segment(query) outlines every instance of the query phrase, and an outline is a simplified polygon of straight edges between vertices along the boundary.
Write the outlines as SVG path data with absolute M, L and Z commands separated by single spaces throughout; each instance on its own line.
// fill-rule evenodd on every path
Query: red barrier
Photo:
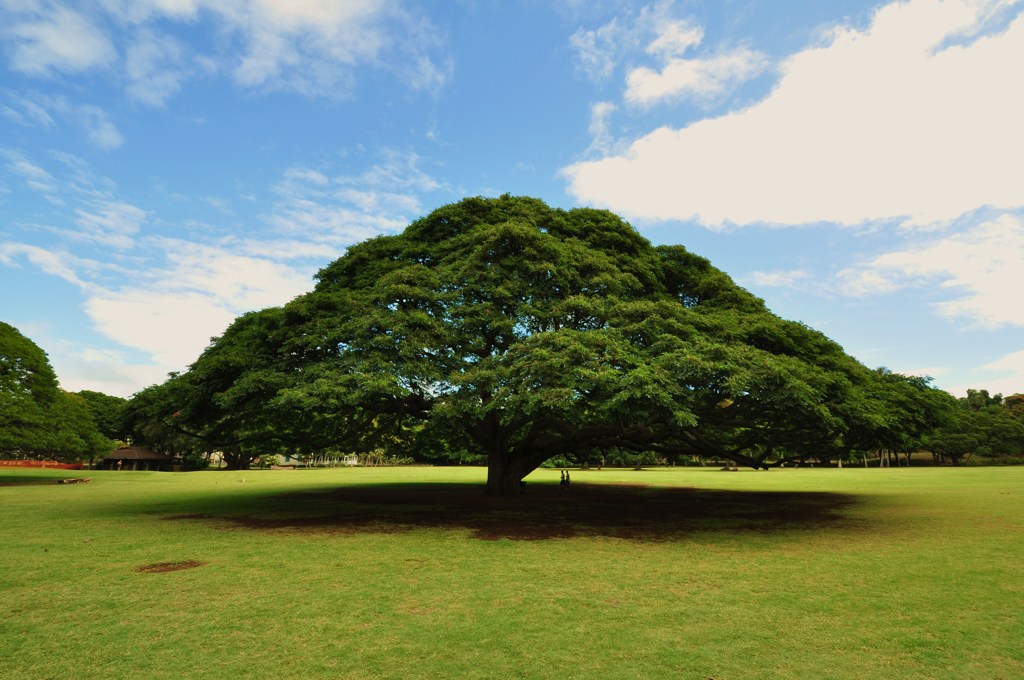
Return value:
M 84 463 L 62 463 L 54 461 L 22 460 L 0 460 L 0 467 L 18 467 L 41 468 L 56 469 L 79 470 L 84 469 Z

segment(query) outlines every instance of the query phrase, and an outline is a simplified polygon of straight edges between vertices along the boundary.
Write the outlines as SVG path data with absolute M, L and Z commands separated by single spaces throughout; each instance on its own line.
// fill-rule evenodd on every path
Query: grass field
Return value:
M 78 472 L 0 469 L 0 678 L 716 678 L 1024 678 L 1024 468 L 786 470 L 728 473 L 707 469 L 578 471 L 570 492 L 559 491 L 557 470 L 531 474 L 526 498 L 488 500 L 480 496 L 481 468 L 407 468 L 181 473 Z M 92 476 L 88 484 L 55 484 L 67 476 Z

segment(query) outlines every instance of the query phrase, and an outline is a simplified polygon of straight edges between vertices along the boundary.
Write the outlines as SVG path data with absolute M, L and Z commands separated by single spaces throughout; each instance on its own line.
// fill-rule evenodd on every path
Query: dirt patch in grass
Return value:
M 340 533 L 394 533 L 422 528 L 461 529 L 482 540 L 545 540 L 583 536 L 602 536 L 649 541 L 669 540 L 700 532 L 747 532 L 766 533 L 819 530 L 825 528 L 858 528 L 857 523 L 843 512 L 855 502 L 854 496 L 817 492 L 758 492 L 576 483 L 567 492 L 555 485 L 534 485 L 522 497 L 492 498 L 484 496 L 478 487 L 463 485 L 427 485 L 347 487 L 325 492 L 289 494 L 275 498 L 267 513 L 223 518 L 233 527 L 260 530 L 324 531 Z
M 138 567 L 134 571 L 141 573 L 162 573 L 185 570 L 195 568 L 207 564 L 206 562 L 191 560 L 186 561 L 168 562 L 155 563 Z

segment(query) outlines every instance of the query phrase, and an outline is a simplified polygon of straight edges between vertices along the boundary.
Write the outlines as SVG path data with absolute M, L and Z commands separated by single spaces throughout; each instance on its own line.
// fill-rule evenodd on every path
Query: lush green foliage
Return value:
M 952 419 L 932 433 L 925 445 L 936 454 L 950 459 L 954 465 L 959 465 L 961 461 L 977 456 L 980 461 L 1024 462 L 1024 395 L 1014 395 L 1005 399 L 1000 395 L 991 395 L 985 390 L 968 390 L 967 396 L 958 400 L 958 406 Z
M 124 427 L 124 420 L 123 416 L 128 400 L 121 397 L 113 396 L 90 390 L 83 390 L 74 394 L 80 397 L 86 402 L 93 420 L 101 435 L 109 439 L 123 441 L 129 436 Z
M 679 246 L 653 246 L 614 214 L 593 209 L 555 210 L 535 199 L 504 196 L 497 199 L 473 198 L 441 208 L 410 225 L 403 234 L 376 238 L 357 245 L 319 273 L 316 289 L 285 306 L 241 316 L 185 373 L 142 395 L 140 410 L 150 409 L 147 427 L 224 451 L 235 466 L 245 467 L 261 453 L 386 449 L 392 455 L 444 456 L 454 451 L 487 457 L 490 493 L 518 493 L 520 478 L 555 455 L 581 459 L 612 452 L 663 457 L 711 456 L 753 466 L 808 456 L 847 456 L 853 449 L 901 445 L 944 417 L 943 396 L 920 381 L 869 371 L 821 333 L 778 317 L 709 262 Z
M 114 442 L 98 430 L 88 401 L 81 396 L 61 390 L 45 352 L 11 325 L 0 322 L 0 455 L 22 457 L 74 460 L 89 459 L 109 453 L 114 447 Z
M 123 678 L 457 678 L 830 678 L 836 680 L 931 678 L 980 679 L 1024 677 L 1024 627 L 1020 618 L 1024 468 L 946 468 L 783 470 L 731 473 L 697 469 L 572 471 L 577 488 L 563 495 L 557 491 L 558 471 L 540 469 L 528 477 L 528 492 L 540 501 L 548 487 L 555 498 L 529 505 L 480 498 L 481 468 L 410 468 L 188 473 L 89 472 L 90 484 L 56 485 L 54 473 L 0 470 L 0 564 L 5 580 L 0 592 L 0 678 Z M 479 504 L 473 512 L 457 512 L 430 499 L 444 485 L 465 486 Z M 624 499 L 605 507 L 599 522 L 584 490 L 605 482 Z M 192 570 L 139 574 L 142 565 L 191 560 L 207 563 Z M 833 511 L 812 500 L 824 492 L 844 501 Z M 641 526 L 633 513 L 645 507 L 653 519 Z M 389 489 L 405 496 L 404 504 L 386 498 Z

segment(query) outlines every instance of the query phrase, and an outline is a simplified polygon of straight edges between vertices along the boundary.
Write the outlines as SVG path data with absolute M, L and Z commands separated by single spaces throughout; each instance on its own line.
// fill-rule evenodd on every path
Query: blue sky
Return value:
M 689 0 L 638 2 L 619 0 L 450 0 L 442 3 L 389 0 L 0 0 L 0 316 L 45 348 L 66 390 L 93 389 L 126 396 L 186 366 L 239 313 L 282 303 L 311 288 L 313 273 L 365 237 L 395 231 L 436 207 L 471 195 L 526 194 L 560 207 L 588 205 L 613 209 L 656 243 L 680 243 L 711 260 L 783 316 L 820 328 L 868 366 L 933 376 L 936 385 L 958 394 L 973 386 L 1007 394 L 1024 391 L 1024 87 L 1024 2 L 1007 0 Z

